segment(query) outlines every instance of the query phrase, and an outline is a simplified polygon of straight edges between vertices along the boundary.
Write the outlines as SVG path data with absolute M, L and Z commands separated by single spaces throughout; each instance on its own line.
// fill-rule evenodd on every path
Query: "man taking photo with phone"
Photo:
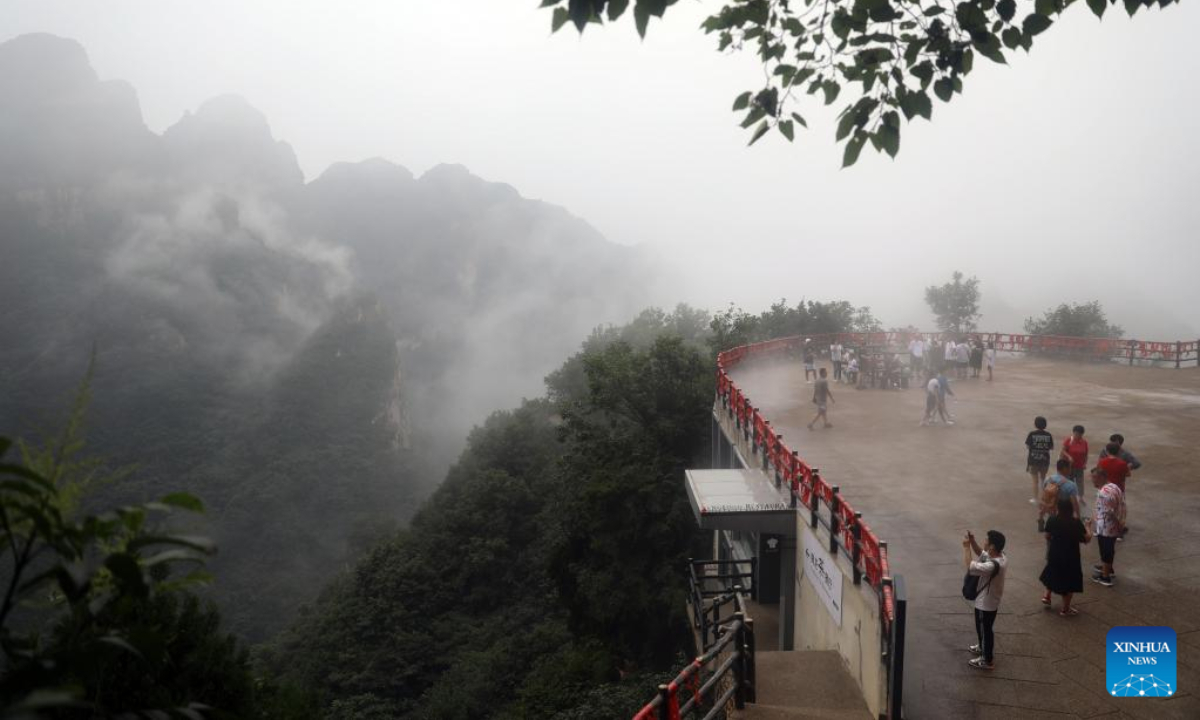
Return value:
M 968 531 L 962 543 L 964 562 L 968 574 L 978 577 L 979 589 L 974 601 L 974 612 L 978 643 L 967 648 L 978 657 L 969 661 L 969 665 L 980 670 L 994 670 L 994 624 L 1003 594 L 1007 560 L 1003 552 L 1006 540 L 1003 534 L 995 530 L 989 530 L 986 535 L 987 540 L 981 549 L 972 532 Z

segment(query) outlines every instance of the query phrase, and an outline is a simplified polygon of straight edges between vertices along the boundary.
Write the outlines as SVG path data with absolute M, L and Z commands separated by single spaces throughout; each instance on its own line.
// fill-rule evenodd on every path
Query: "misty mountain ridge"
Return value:
M 335 165 L 307 184 L 291 147 L 273 136 L 265 116 L 240 97 L 225 94 L 204 103 L 159 135 L 147 130 L 132 86 L 98 78 L 79 43 L 39 33 L 0 43 L 0 308 L 0 434 L 22 436 L 46 426 L 73 391 L 95 349 L 90 445 L 113 463 L 140 466 L 133 479 L 103 490 L 104 501 L 141 500 L 175 488 L 194 491 L 209 505 L 208 529 L 221 543 L 216 589 L 236 629 L 253 638 L 273 632 L 373 535 L 402 525 L 463 445 L 467 430 L 491 412 L 543 392 L 543 379 L 599 324 L 624 320 L 640 309 L 652 273 L 639 251 L 607 242 L 597 231 L 562 208 L 524 198 L 510 185 L 484 181 L 458 165 L 440 165 L 419 176 L 382 158 Z

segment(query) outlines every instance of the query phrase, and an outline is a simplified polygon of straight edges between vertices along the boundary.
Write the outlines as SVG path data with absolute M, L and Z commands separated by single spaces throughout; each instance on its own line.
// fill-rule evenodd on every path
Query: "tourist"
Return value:
M 1069 478 L 1072 464 L 1072 460 L 1060 458 L 1056 464 L 1056 473 L 1046 478 L 1041 487 L 1038 522 L 1038 532 L 1044 532 L 1046 519 L 1057 513 L 1059 502 L 1063 500 L 1070 502 L 1075 517 L 1080 517 L 1080 510 L 1077 484 Z
M 1121 489 L 1123 499 L 1127 490 L 1126 483 L 1131 474 L 1131 464 L 1121 457 L 1122 449 L 1119 443 L 1112 441 L 1106 445 L 1100 454 L 1097 466 L 1105 471 L 1108 481 Z M 1125 518 L 1122 514 L 1122 530 L 1117 539 L 1123 540 L 1128 533 L 1128 527 L 1124 524 Z M 1132 460 L 1137 461 L 1131 454 L 1127 454 Z
M 1077 615 L 1078 611 L 1071 606 L 1072 596 L 1083 591 L 1083 578 L 1081 566 L 1080 545 L 1090 542 L 1091 534 L 1075 513 L 1075 505 L 1067 499 L 1059 499 L 1057 512 L 1048 518 L 1045 528 L 1047 551 L 1046 564 L 1039 578 L 1046 590 L 1042 597 L 1042 603 L 1049 608 L 1052 604 L 1052 593 L 1062 596 L 1062 607 L 1059 614 L 1064 617 Z
M 910 361 L 913 378 L 920 378 L 923 374 L 924 366 L 925 342 L 921 335 L 917 335 L 909 342 Z
M 970 646 L 969 650 L 978 656 L 968 662 L 972 667 L 982 670 L 994 670 L 994 625 L 1004 590 L 1007 558 L 1004 554 L 1005 536 L 996 530 L 988 530 L 986 544 L 981 549 L 970 530 L 963 541 L 964 561 L 968 574 L 979 577 L 979 592 L 974 601 L 974 612 L 978 643 Z
M 934 339 L 929 342 L 928 348 L 927 368 L 930 376 L 936 374 L 942 367 L 945 361 L 944 346 Z
M 847 352 L 846 357 L 848 358 L 847 363 L 846 373 L 845 373 L 847 381 L 852 385 L 857 385 L 859 372 L 859 365 L 857 357 L 848 351 Z
M 937 377 L 938 385 L 938 409 L 944 422 L 949 425 L 953 425 L 952 420 L 954 416 L 946 410 L 946 395 L 954 396 L 955 395 L 950 386 L 950 384 L 944 369 L 939 370 Z
M 964 341 L 960 341 L 955 347 L 955 352 L 957 373 L 957 377 L 965 380 L 968 376 L 968 372 L 970 353 L 969 345 Z
M 1030 504 L 1037 504 L 1040 489 L 1046 477 L 1048 471 L 1051 453 L 1054 443 L 1052 435 L 1046 431 L 1047 419 L 1039 415 L 1035 420 L 1035 430 L 1028 434 L 1025 443 L 1028 450 L 1026 471 L 1030 474 L 1032 482 L 1032 494 L 1029 500 Z
M 805 372 L 805 383 L 811 383 L 810 372 L 814 380 L 817 376 L 815 366 L 815 356 L 810 339 L 806 339 L 803 351 L 803 360 Z
M 992 381 L 996 355 L 995 343 L 993 342 L 989 342 L 985 354 L 985 360 L 988 373 L 987 381 Z
M 833 377 L 834 381 L 840 381 L 842 373 L 842 345 L 836 341 L 830 348 L 830 355 L 833 368 Z
M 1085 428 L 1081 425 L 1075 425 L 1072 430 L 1072 435 L 1063 440 L 1060 457 L 1071 461 L 1072 465 L 1069 477 L 1077 486 L 1079 493 L 1079 501 L 1081 506 L 1086 506 L 1084 482 L 1084 474 L 1087 468 L 1089 449 L 1088 443 L 1084 438 Z
M 971 376 L 975 380 L 981 377 L 984 353 L 982 344 L 977 338 L 971 345 L 969 364 L 970 362 Z
M 1124 493 L 1126 489 L 1126 481 L 1131 472 L 1131 464 L 1121 457 L 1121 446 L 1116 442 L 1109 442 L 1100 454 L 1097 466 L 1105 471 L 1109 482 L 1115 483 Z
M 824 367 L 819 370 L 819 378 L 815 384 L 812 402 L 818 406 L 818 411 L 816 415 L 808 425 L 809 431 L 813 430 L 814 423 L 818 420 L 823 420 L 823 428 L 833 428 L 832 424 L 828 422 L 827 413 L 827 403 L 835 402 L 827 379 L 827 371 Z
M 1126 462 L 1130 471 L 1138 470 L 1142 465 L 1136 457 L 1124 447 L 1125 437 L 1119 433 L 1113 433 L 1109 439 L 1110 443 L 1116 443 L 1119 448 L 1119 452 L 1115 454 L 1122 460 Z M 1101 450 L 1100 457 L 1102 459 L 1108 455 L 1107 446 Z
M 1095 502 L 1094 527 L 1093 531 L 1098 543 L 1101 563 L 1093 567 L 1093 581 L 1103 586 L 1112 587 L 1115 574 L 1114 565 L 1116 544 L 1124 526 L 1124 491 L 1108 477 L 1106 472 L 1101 466 L 1091 469 L 1092 484 L 1098 490 Z

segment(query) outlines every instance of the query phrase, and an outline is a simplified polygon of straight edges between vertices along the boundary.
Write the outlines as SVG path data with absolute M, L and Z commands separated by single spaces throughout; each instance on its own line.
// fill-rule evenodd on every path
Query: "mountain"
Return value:
M 195 491 L 209 506 L 207 530 L 221 541 L 216 591 L 226 615 L 244 636 L 260 639 L 285 623 L 332 571 L 347 564 L 372 538 L 403 525 L 463 445 L 467 430 L 494 410 L 541 392 L 543 378 L 598 324 L 625 319 L 639 307 L 652 274 L 639 252 L 609 243 L 587 224 L 558 207 L 524 198 L 513 187 L 480 179 L 461 166 L 437 166 L 419 177 L 384 159 L 337 165 L 307 184 L 291 147 L 274 137 L 265 116 L 232 94 L 209 100 L 159 136 L 147 130 L 131 86 L 98 78 L 77 42 L 34 34 L 0 44 L 0 419 L 0 434 L 25 437 L 54 426 L 94 352 L 89 447 L 115 466 L 138 465 L 130 477 L 97 491 L 104 501 L 142 499 L 176 489 Z

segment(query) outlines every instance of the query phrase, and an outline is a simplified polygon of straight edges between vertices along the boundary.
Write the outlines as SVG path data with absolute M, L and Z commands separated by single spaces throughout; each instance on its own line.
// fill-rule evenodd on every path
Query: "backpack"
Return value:
M 1043 513 L 1053 515 L 1057 514 L 1057 506 L 1060 489 L 1060 485 L 1054 482 L 1046 481 L 1043 488 L 1041 499 L 1041 507 Z
M 994 568 L 986 583 L 980 588 L 979 581 L 982 576 L 973 575 L 968 571 L 964 577 L 962 593 L 965 600 L 973 601 L 990 585 L 992 580 L 999 570 L 999 564 L 995 560 L 991 560 Z

